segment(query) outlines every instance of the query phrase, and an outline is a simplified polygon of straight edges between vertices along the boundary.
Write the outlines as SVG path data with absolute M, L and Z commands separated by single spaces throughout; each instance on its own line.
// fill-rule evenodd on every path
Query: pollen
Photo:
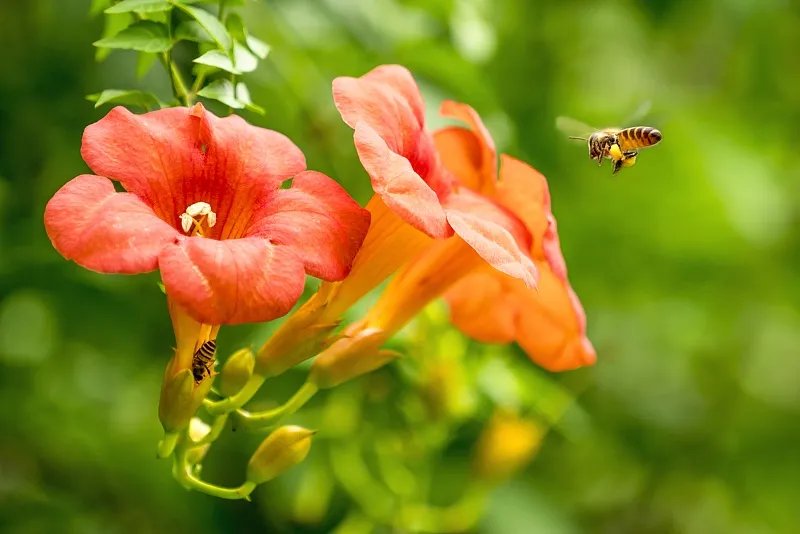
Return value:
M 217 218 L 215 213 L 211 208 L 210 203 L 202 202 L 196 202 L 188 206 L 184 212 L 179 215 L 182 230 L 186 233 L 192 235 L 204 236 L 203 227 L 211 228 L 215 226 Z

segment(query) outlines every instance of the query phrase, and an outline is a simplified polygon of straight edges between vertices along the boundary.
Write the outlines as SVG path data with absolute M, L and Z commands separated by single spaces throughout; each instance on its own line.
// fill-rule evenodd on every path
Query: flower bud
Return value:
M 497 412 L 492 417 L 480 436 L 474 460 L 473 467 L 478 477 L 496 483 L 500 482 L 510 477 L 523 468 L 533 457 L 537 451 L 544 435 L 544 429 L 534 421 L 523 419 L 515 414 L 507 412 Z
M 219 389 L 223 396 L 228 397 L 232 396 L 239 392 L 242 388 L 252 376 L 255 364 L 255 358 L 253 352 L 250 348 L 242 348 L 231 355 L 225 363 L 220 374 L 219 381 Z
M 333 387 L 353 378 L 367 373 L 379 368 L 401 355 L 394 351 L 378 348 L 385 340 L 384 330 L 369 328 L 358 331 L 355 335 L 342 337 L 317 356 L 312 366 L 309 379 L 321 389 Z
M 191 369 L 184 369 L 171 376 L 166 376 L 162 387 L 159 408 L 159 418 L 166 433 L 178 432 L 186 428 L 202 403 L 212 384 L 212 380 L 205 380 L 199 384 L 195 384 Z
M 331 290 L 329 284 L 324 286 L 298 309 L 287 317 L 286 319 L 258 351 L 255 372 L 262 376 L 269 377 L 276 376 L 315 355 L 327 345 L 332 332 L 338 325 L 338 319 L 326 317 L 326 301 Z
M 296 425 L 287 425 L 277 429 L 264 440 L 252 456 L 247 467 L 247 480 L 252 483 L 259 484 L 271 480 L 305 459 L 311 447 L 311 437 L 315 432 Z

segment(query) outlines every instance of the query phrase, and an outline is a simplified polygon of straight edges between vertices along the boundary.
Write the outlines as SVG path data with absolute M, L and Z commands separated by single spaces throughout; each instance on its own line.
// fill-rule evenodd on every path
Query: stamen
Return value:
M 181 227 L 186 234 L 203 236 L 203 225 L 211 228 L 215 226 L 217 221 L 216 213 L 211 210 L 210 204 L 203 202 L 197 202 L 190 205 L 186 208 L 185 212 L 179 215 Z M 194 226 L 194 231 L 191 230 Z
M 190 215 L 186 213 L 182 213 L 180 216 L 182 230 L 186 233 L 190 233 L 189 232 L 191 228 L 194 223 L 194 219 Z
M 209 204 L 205 202 L 196 202 L 187 207 L 185 213 L 193 217 L 195 217 L 203 215 L 207 215 L 211 212 L 211 208 Z

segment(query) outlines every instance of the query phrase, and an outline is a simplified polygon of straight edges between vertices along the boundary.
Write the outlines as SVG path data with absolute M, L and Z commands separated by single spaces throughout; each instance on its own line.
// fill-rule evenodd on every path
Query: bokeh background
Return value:
M 548 177 L 571 281 L 586 307 L 589 333 L 600 355 L 595 367 L 555 376 L 535 369 L 515 347 L 479 347 L 449 328 L 443 308 L 435 306 L 395 343 L 417 364 L 399 364 L 315 401 L 308 409 L 332 420 L 339 440 L 357 440 L 359 419 L 385 417 L 413 396 L 405 386 L 430 354 L 467 369 L 469 384 L 444 431 L 447 443 L 436 466 L 442 503 L 455 493 L 489 405 L 508 403 L 547 419 L 549 401 L 553 426 L 531 466 L 495 491 L 476 530 L 487 533 L 658 532 L 800 532 L 800 285 L 796 282 L 800 253 L 800 129 L 800 6 L 787 0 L 564 2 L 512 0 L 273 0 L 249 2 L 244 10 L 250 31 L 273 46 L 267 61 L 247 79 L 254 100 L 266 108 L 266 117 L 243 113 L 251 121 L 287 133 L 306 153 L 310 166 L 336 177 L 363 203 L 370 193 L 352 146 L 351 131 L 338 118 L 330 98 L 330 82 L 336 75 L 359 75 L 380 63 L 401 63 L 412 69 L 426 96 L 431 124 L 437 126 L 437 103 L 447 97 L 470 103 L 482 114 L 501 149 L 536 166 Z M 155 459 L 155 446 L 161 431 L 155 414 L 161 377 L 173 339 L 156 276 L 98 276 L 63 260 L 51 247 L 42 226 L 43 206 L 60 185 L 87 169 L 78 154 L 82 129 L 105 114 L 83 98 L 104 88 L 145 87 L 169 96 L 167 80 L 157 68 L 137 81 L 133 54 L 117 52 L 98 65 L 92 44 L 102 32 L 102 17 L 89 17 L 89 0 L 0 2 L 0 435 L 0 532 L 328 532 L 346 518 L 352 531 L 371 532 L 370 520 L 350 514 L 359 501 L 325 468 L 324 439 L 303 467 L 257 491 L 254 503 L 226 502 L 184 490 L 171 479 L 168 462 Z M 587 160 L 585 147 L 571 143 L 553 128 L 556 115 L 568 115 L 598 126 L 619 125 L 648 100 L 653 108 L 643 122 L 661 128 L 665 140 L 616 177 Z M 259 437 L 239 435 L 223 441 L 206 468 L 209 478 L 233 483 Z M 265 340 L 272 325 L 222 330 L 222 352 Z M 287 394 L 304 377 L 301 369 L 276 382 L 264 403 Z M 438 344 L 420 344 L 420 330 Z

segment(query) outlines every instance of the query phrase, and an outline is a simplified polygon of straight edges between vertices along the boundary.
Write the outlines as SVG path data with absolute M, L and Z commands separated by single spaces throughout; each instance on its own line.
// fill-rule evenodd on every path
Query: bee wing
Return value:
M 621 124 L 628 125 L 632 125 L 636 124 L 640 122 L 650 113 L 652 106 L 652 100 L 645 100 L 639 105 L 633 113 L 629 115 L 626 121 Z
M 556 128 L 564 134 L 570 137 L 579 137 L 584 139 L 597 129 L 590 126 L 582 122 L 572 118 L 564 116 L 557 116 L 555 123 Z

